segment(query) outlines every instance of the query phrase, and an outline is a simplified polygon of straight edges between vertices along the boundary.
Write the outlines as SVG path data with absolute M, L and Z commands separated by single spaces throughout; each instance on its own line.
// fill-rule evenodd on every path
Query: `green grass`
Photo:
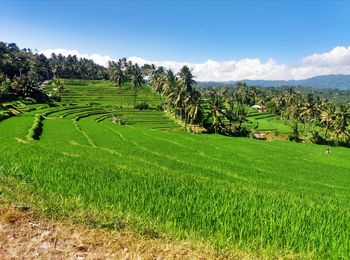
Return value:
M 216 135 L 195 135 L 183 131 L 160 111 L 154 110 L 143 111 L 114 107 L 105 100 L 96 106 L 88 107 L 81 97 L 77 95 L 77 107 L 65 110 L 61 107 L 47 108 L 46 111 L 57 111 L 46 116 L 42 123 L 42 133 L 38 141 L 21 142 L 35 122 L 36 115 L 41 113 L 33 111 L 0 122 L 0 164 L 6 173 L 0 174 L 0 180 L 6 181 L 7 174 L 26 184 L 32 195 L 6 189 L 1 192 L 6 196 L 42 209 L 46 214 L 57 217 L 63 217 L 97 226 L 119 229 L 127 226 L 144 235 L 201 241 L 222 250 L 242 250 L 263 253 L 269 256 L 280 255 L 321 258 L 347 258 L 350 254 L 350 150 L 340 147 L 332 148 L 332 155 L 326 155 L 324 146 L 283 142 L 266 142 L 245 138 L 233 138 Z M 74 85 L 75 91 L 84 97 L 87 86 L 107 85 L 107 82 L 88 83 L 82 86 Z M 111 118 L 112 114 L 124 115 L 128 120 L 128 125 L 113 124 Z M 65 117 L 59 116 L 68 111 L 75 112 Z M 143 92 L 150 101 L 154 95 Z M 78 115 L 87 115 L 77 120 Z

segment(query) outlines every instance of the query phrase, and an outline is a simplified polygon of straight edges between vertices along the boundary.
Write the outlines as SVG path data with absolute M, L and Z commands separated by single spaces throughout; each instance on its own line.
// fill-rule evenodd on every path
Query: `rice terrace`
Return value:
M 346 88 L 313 87 L 300 85 L 265 86 L 242 80 L 233 82 L 198 81 L 191 65 L 182 64 L 177 71 L 163 64 L 139 63 L 126 58 L 110 60 L 104 67 L 92 59 L 74 54 L 64 55 L 58 53 L 47 56 L 40 52 L 20 48 L 14 43 L 0 42 L 0 259 L 30 258 L 145 259 L 350 259 L 350 90 Z

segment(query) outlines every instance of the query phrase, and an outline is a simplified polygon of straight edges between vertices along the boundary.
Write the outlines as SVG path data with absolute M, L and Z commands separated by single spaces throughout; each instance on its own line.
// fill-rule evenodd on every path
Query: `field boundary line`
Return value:
M 119 135 L 120 138 L 124 141 L 128 142 L 128 140 L 118 131 L 110 127 L 106 127 L 115 133 Z
M 95 143 L 93 141 L 79 126 L 76 120 L 74 119 L 73 118 L 72 122 L 77 130 L 82 133 L 85 138 L 86 138 L 88 142 L 92 147 L 96 147 Z

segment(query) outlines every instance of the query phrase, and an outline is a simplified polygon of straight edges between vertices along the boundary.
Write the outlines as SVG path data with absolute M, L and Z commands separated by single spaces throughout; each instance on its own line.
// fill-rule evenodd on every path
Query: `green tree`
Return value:
M 191 94 L 190 97 L 186 103 L 186 113 L 188 117 L 188 119 L 189 120 L 185 119 L 187 125 L 187 121 L 191 122 L 189 123 L 197 124 L 201 123 L 203 119 L 204 113 L 202 106 L 202 101 L 200 92 L 198 90 L 194 90 Z
M 64 92 L 64 84 L 63 80 L 62 80 L 58 78 L 53 78 L 52 81 L 53 90 L 55 94 L 60 94 Z
M 208 101 L 209 107 L 209 117 L 212 118 L 212 129 L 213 127 L 215 133 L 217 133 L 223 129 L 222 120 L 224 118 L 224 114 L 225 108 L 223 100 L 221 96 L 216 93 L 212 93 L 209 97 Z
M 142 71 L 141 71 L 140 67 L 136 64 L 132 66 L 130 64 L 127 66 L 131 66 L 130 73 L 130 75 L 131 83 L 134 89 L 134 108 L 136 105 L 137 89 L 142 85 L 143 81 Z
M 1 73 L 0 74 L 0 100 L 1 98 L 1 97 L 5 96 L 10 92 L 11 84 L 10 80 L 7 78 L 5 74 Z

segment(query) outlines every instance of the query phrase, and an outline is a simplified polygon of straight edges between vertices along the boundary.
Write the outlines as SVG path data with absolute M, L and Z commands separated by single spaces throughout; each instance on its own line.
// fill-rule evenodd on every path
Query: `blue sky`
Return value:
M 0 41 L 15 42 L 21 47 L 28 47 L 40 50 L 61 48 L 71 50 L 77 50 L 82 53 L 97 53 L 115 58 L 124 57 L 141 57 L 146 60 L 159 61 L 184 61 L 198 64 L 209 60 L 224 61 L 247 59 L 258 59 L 265 64 L 271 58 L 279 64 L 295 66 L 304 58 L 315 53 L 326 53 L 338 46 L 350 46 L 350 2 L 343 1 L 215 1 L 50 1 L 0 1 L 2 11 L 0 17 Z

